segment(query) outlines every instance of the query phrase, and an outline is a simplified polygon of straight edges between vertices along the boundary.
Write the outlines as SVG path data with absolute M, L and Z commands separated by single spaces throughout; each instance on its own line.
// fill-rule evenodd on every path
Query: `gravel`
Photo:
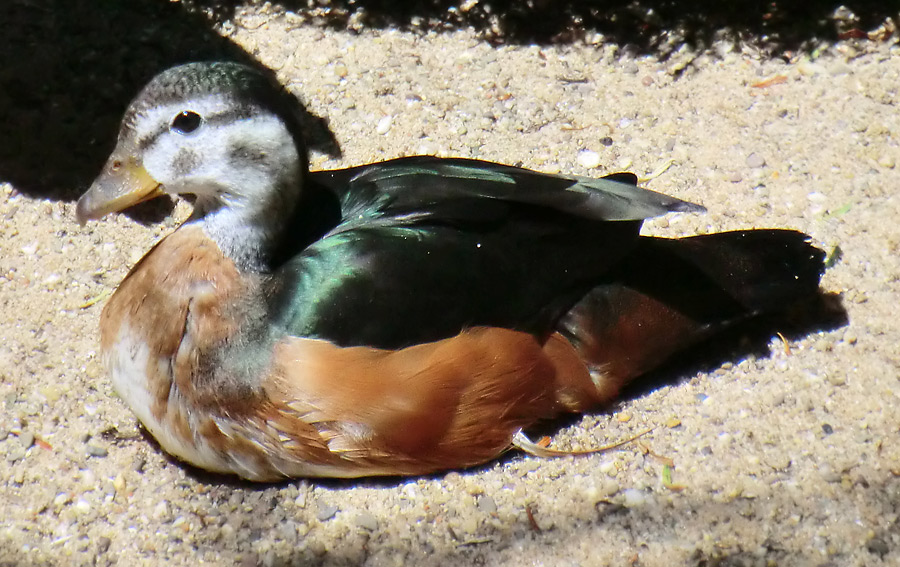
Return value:
M 624 167 L 649 180 L 646 187 L 707 206 L 707 215 L 676 214 L 646 223 L 645 232 L 670 237 L 749 227 L 789 227 L 808 232 L 815 243 L 839 258 L 823 278 L 823 288 L 839 296 L 850 322 L 774 335 L 723 360 L 719 351 L 668 372 L 663 380 L 596 414 L 562 422 L 551 429 L 554 447 L 595 447 L 653 428 L 653 432 L 614 452 L 577 458 L 538 459 L 513 453 L 477 469 L 410 479 L 293 482 L 259 486 L 197 472 L 172 460 L 136 428 L 133 415 L 115 395 L 98 359 L 97 328 L 102 301 L 137 259 L 190 213 L 189 204 L 178 201 L 170 217 L 143 224 L 122 215 L 80 228 L 72 204 L 25 193 L 0 178 L 0 401 L 0 564 L 21 565 L 507 565 L 900 565 L 900 442 L 900 330 L 895 313 L 900 290 L 899 112 L 900 52 L 895 42 L 856 41 L 824 46 L 807 55 L 766 58 L 753 49 L 678 50 L 666 62 L 638 55 L 623 61 L 616 46 L 602 43 L 491 46 L 467 30 L 418 35 L 389 29 L 347 32 L 317 27 L 263 5 L 239 10 L 227 36 L 274 70 L 315 116 L 325 117 L 344 153 L 340 159 L 314 153 L 313 168 L 342 167 L 421 152 L 494 160 L 551 172 L 598 176 Z M 673 462 L 671 489 L 660 480 L 667 461 Z M 787 80 L 753 86 L 782 74 Z

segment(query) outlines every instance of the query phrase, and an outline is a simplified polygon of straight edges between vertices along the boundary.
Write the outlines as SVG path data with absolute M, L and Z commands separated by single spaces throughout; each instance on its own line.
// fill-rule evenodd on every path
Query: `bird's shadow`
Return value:
M 770 357 L 773 338 L 778 337 L 784 341 L 785 352 L 790 353 L 790 343 L 815 333 L 831 331 L 846 326 L 850 320 L 839 293 L 819 291 L 816 295 L 782 310 L 759 316 L 736 325 L 674 355 L 657 368 L 635 379 L 623 388 L 614 405 L 606 410 L 608 412 L 660 388 L 681 383 L 700 373 L 713 372 L 726 363 L 734 363 L 751 357 L 760 359 Z M 568 416 L 558 420 L 540 424 L 532 433 L 536 435 L 550 435 L 562 428 L 575 425 L 580 418 L 576 416 Z

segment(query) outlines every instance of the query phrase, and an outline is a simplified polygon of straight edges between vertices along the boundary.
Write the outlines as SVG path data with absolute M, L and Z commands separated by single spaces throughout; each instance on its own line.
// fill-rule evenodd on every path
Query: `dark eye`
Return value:
M 182 112 L 174 117 L 171 124 L 171 129 L 181 134 L 187 134 L 195 131 L 202 124 L 202 117 L 196 112 L 187 110 Z

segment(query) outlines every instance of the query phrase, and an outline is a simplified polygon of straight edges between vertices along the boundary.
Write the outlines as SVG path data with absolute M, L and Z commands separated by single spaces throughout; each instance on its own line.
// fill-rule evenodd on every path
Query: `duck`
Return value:
M 192 215 L 137 262 L 104 305 L 100 318 L 101 357 L 115 390 L 165 452 L 199 469 L 265 482 L 302 477 L 355 477 L 423 475 L 486 464 L 512 448 L 541 452 L 526 434 L 536 423 L 604 408 L 630 382 L 733 324 L 794 304 L 818 292 L 825 256 L 804 233 L 785 229 L 751 229 L 670 239 L 640 235 L 643 220 L 671 213 L 702 213 L 704 207 L 638 187 L 634 174 L 618 173 L 599 178 L 544 173 L 475 159 L 410 156 L 338 170 L 310 171 L 297 102 L 270 74 L 239 63 L 218 61 L 182 64 L 157 74 L 126 108 L 114 151 L 75 208 L 81 225 L 162 195 L 193 197 Z

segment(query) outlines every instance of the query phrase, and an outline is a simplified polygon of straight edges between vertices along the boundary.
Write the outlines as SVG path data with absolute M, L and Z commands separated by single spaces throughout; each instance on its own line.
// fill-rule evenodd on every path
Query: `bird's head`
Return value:
M 270 214 L 293 209 L 299 196 L 306 167 L 306 156 L 289 96 L 259 71 L 237 63 L 213 62 L 181 65 L 158 74 L 130 104 L 123 118 L 116 146 L 100 174 L 77 204 L 77 218 L 83 223 L 163 194 L 193 194 L 197 197 L 195 217 L 224 209 L 273 222 Z

